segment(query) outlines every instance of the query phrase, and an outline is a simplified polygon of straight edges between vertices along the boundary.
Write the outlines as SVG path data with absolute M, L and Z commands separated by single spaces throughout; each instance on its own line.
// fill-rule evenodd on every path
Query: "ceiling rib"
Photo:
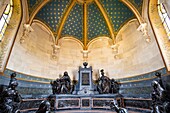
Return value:
M 66 20 L 68 17 L 72 9 L 76 3 L 76 2 L 81 3 L 83 3 L 83 13 L 84 11 L 83 16 L 83 41 L 84 45 L 83 49 L 86 50 L 88 49 L 88 45 L 87 47 L 88 41 L 88 28 L 87 23 L 88 19 L 87 12 L 88 14 L 87 8 L 88 10 L 88 4 L 94 1 L 99 9 L 104 18 L 105 21 L 109 31 L 113 44 L 113 46 L 116 42 L 115 43 L 114 27 L 112 25 L 112 21 L 110 21 L 110 19 L 102 4 L 101 5 L 100 0 L 71 0 L 71 2 L 67 9 L 67 10 L 62 17 L 61 22 L 59 25 L 58 30 L 53 34 L 56 34 L 55 40 L 55 44 L 58 44 L 58 41 L 61 37 L 62 30 L 66 21 Z M 127 0 L 118 0 L 120 1 L 130 8 L 131 9 L 133 13 L 134 13 L 140 24 L 145 22 L 144 21 L 144 20 L 137 9 L 134 7 L 132 3 Z M 35 9 L 34 10 L 31 15 L 28 22 L 27 23 L 31 24 L 35 16 L 39 11 L 44 6 L 50 1 L 52 0 L 44 0 L 43 2 L 39 4 L 39 6 Z
M 51 0 L 45 0 L 40 4 L 39 5 L 36 9 L 35 8 L 31 15 L 28 22 L 27 22 L 30 26 L 35 16 L 43 6 L 44 6 Z
M 87 34 L 88 29 L 87 26 L 87 17 L 88 19 L 87 14 L 87 3 L 84 3 L 83 6 L 83 13 L 84 11 L 83 18 L 83 26 L 84 24 L 83 28 L 84 27 L 83 31 L 83 35 L 84 47 L 83 49 L 85 50 L 89 49 L 87 47 L 87 37 L 88 39 Z
M 100 0 L 94 0 L 101 12 L 105 20 L 109 30 L 113 43 L 114 44 L 115 44 L 114 33 L 114 31 L 111 23 L 109 19 L 107 14 L 99 1 Z
M 68 8 L 68 9 L 65 14 L 64 14 L 60 25 L 57 32 L 56 43 L 58 46 L 58 41 L 61 37 L 61 33 L 65 22 L 71 10 L 75 4 L 76 2 L 76 0 L 72 0 L 72 1 L 69 7 Z
M 144 20 L 137 9 L 134 7 L 132 3 L 127 0 L 119 0 L 122 2 L 130 8 L 135 15 L 138 20 L 140 24 L 144 23 Z

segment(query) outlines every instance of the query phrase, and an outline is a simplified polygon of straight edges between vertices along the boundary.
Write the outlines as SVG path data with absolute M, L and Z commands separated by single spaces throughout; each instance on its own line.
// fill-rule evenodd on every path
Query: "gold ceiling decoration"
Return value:
M 96 5 L 97 7 L 104 19 L 104 21 L 108 29 L 109 35 L 109 36 L 112 40 L 113 45 L 116 44 L 115 39 L 116 38 L 115 33 L 119 31 L 117 30 L 116 32 L 115 28 L 117 29 L 121 28 L 119 27 L 125 23 L 122 23 L 129 19 L 131 15 L 130 13 L 134 14 L 135 16 L 138 20 L 140 24 L 144 22 L 144 21 L 138 10 L 133 5 L 130 1 L 126 0 L 64 0 L 44 0 L 43 2 L 39 4 L 39 6 L 34 9 L 29 19 L 28 23 L 30 26 L 33 20 L 39 12 L 42 13 L 38 16 L 42 19 L 44 19 L 44 22 L 51 27 L 52 26 L 57 26 L 55 31 L 51 31 L 55 37 L 55 44 L 58 45 L 58 40 L 63 37 L 62 32 L 71 12 L 77 4 L 81 5 L 80 8 L 82 8 L 83 13 L 82 17 L 82 23 L 83 27 L 82 31 L 83 33 L 82 40 L 81 40 L 84 45 L 83 49 L 88 51 L 88 43 L 90 43 L 88 34 L 89 30 L 89 21 L 88 13 L 94 14 L 88 11 L 89 7 L 92 4 Z M 58 20 L 56 19 L 59 15 L 56 14 L 61 14 L 61 10 L 57 10 L 57 9 L 61 8 L 63 13 Z M 97 18 L 93 21 L 97 21 L 96 24 L 100 24 L 101 23 L 99 19 Z M 32 0 L 28 0 L 31 4 L 31 1 L 33 3 L 36 1 Z M 95 8 L 91 8 L 92 12 Z M 102 34 L 102 29 L 99 29 Z M 82 38 L 78 37 L 79 41 Z M 93 26 L 91 24 L 92 28 L 91 30 L 93 30 Z M 54 30 L 55 27 L 50 28 Z M 49 18 L 53 20 L 51 20 L 47 19 Z M 93 16 L 96 17 L 97 15 Z M 74 17 L 71 18 L 75 18 L 75 15 Z M 118 22 L 117 23 L 117 24 L 114 23 Z M 94 33 L 96 32 L 97 33 L 95 30 Z M 47 9 L 42 9 L 45 8 Z M 41 12 L 39 11 L 42 10 Z
M 86 3 L 90 3 L 94 1 L 92 0 L 77 0 L 78 2 L 83 4 Z

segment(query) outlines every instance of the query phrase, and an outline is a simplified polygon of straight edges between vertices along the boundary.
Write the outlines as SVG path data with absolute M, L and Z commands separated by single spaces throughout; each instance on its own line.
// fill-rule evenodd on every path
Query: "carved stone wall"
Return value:
M 17 30 L 19 27 L 19 26 L 21 19 L 21 2 L 17 0 L 13 0 L 14 4 L 13 2 L 14 5 L 13 12 L 9 23 L 5 32 L 3 39 L 0 44 L 0 72 L 3 72 L 7 62 L 12 46 L 13 42 L 14 42 L 15 36 L 17 32 Z M 7 2 L 3 1 L 2 0 L 1 5 L 6 4 L 6 3 Z
M 118 42 L 119 46 L 119 52 L 115 55 L 112 50 L 109 43 L 108 39 L 101 37 L 101 39 L 97 40 L 89 46 L 89 52 L 87 61 L 89 65 L 93 67 L 93 78 L 95 81 L 98 77 L 98 70 L 102 68 L 105 70 L 107 76 L 117 78 L 122 77 L 127 77 L 133 75 L 137 75 L 153 71 L 160 68 L 164 67 L 162 59 L 154 39 L 153 38 L 150 44 L 146 43 L 142 36 L 140 32 L 136 31 L 137 25 L 137 21 L 133 21 L 123 28 L 121 36 L 122 40 Z M 59 40 L 60 47 L 59 52 L 57 59 L 53 60 L 51 57 L 52 49 L 52 42 L 49 34 L 40 26 L 34 23 L 32 26 L 35 31 L 31 32 L 25 43 L 20 44 L 18 40 L 16 42 L 8 63 L 7 68 L 19 72 L 31 75 L 48 78 L 56 78 L 63 74 L 64 71 L 68 71 L 68 72 L 71 77 L 71 79 L 75 79 L 77 76 L 78 66 L 82 65 L 83 59 L 82 48 L 80 44 L 73 40 L 69 39 L 63 39 L 65 38 Z M 21 37 L 16 37 L 19 38 Z
M 156 70 L 165 67 L 155 39 L 153 33 L 150 34 L 151 42 L 147 43 L 142 35 L 142 33 L 136 30 L 140 24 L 136 20 L 132 20 L 122 27 L 116 38 L 117 44 L 119 45 L 117 54 L 113 53 L 110 42 L 109 43 L 108 37 L 100 37 L 95 41 L 89 45 L 89 49 L 87 61 L 89 65 L 93 67 L 93 78 L 95 81 L 98 77 L 99 73 L 98 73 L 101 68 L 105 70 L 106 75 L 112 78 L 119 78 L 133 76 L 142 74 Z M 51 54 L 53 50 L 52 46 L 53 42 L 51 36 L 49 32 L 46 28 L 39 24 L 35 22 L 30 26 L 35 30 L 31 32 L 23 44 L 20 44 L 19 40 L 22 35 L 22 30 L 19 32 L 12 52 L 8 62 L 7 68 L 15 71 L 35 76 L 39 77 L 52 78 L 50 79 L 57 78 L 62 75 L 64 71 L 68 71 L 69 75 L 70 75 L 71 79 L 76 79 L 77 75 L 78 68 L 83 62 L 83 56 L 82 52 L 83 48 L 81 44 L 69 37 L 62 38 L 59 40 L 59 44 L 60 48 L 57 55 L 56 60 L 52 59 Z M 23 20 L 23 24 L 25 23 Z
M 97 70 L 103 68 L 105 71 L 107 76 L 117 78 L 127 77 L 129 76 L 138 75 L 156 70 L 160 68 L 165 67 L 164 66 L 158 47 L 154 38 L 153 35 L 150 35 L 152 41 L 149 43 L 147 43 L 142 35 L 143 34 L 135 29 L 139 26 L 137 20 L 136 22 L 135 20 L 130 22 L 122 28 L 121 33 L 117 35 L 121 37 L 121 40 L 117 43 L 119 44 L 118 53 L 116 54 L 113 53 L 112 49 L 111 49 L 107 39 L 102 39 L 102 38 L 93 43 L 89 48 L 90 51 L 89 56 L 89 65 L 92 65 L 95 74 Z

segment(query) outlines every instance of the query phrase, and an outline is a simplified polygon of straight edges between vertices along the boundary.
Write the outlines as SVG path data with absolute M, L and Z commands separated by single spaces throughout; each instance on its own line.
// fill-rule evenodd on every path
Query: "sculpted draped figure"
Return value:
M 151 85 L 153 90 L 151 94 L 152 102 L 152 112 L 150 113 L 170 113 L 170 97 L 168 91 L 164 88 L 161 76 L 161 73 L 157 72 L 156 73 L 155 75 L 158 77 L 158 80 L 156 80 L 152 81 Z
M 71 94 L 73 92 L 74 88 L 73 84 L 72 86 L 71 84 L 71 80 L 69 76 L 67 71 L 65 71 L 63 76 L 61 78 L 57 78 L 55 81 L 51 81 L 51 83 L 53 94 Z
M 110 93 L 111 83 L 110 79 L 106 76 L 104 74 L 104 70 L 103 69 L 99 72 L 101 72 L 101 76 L 98 80 L 98 83 L 97 88 L 100 94 L 106 94 Z
M 119 92 L 119 87 L 120 85 L 117 81 L 116 82 L 114 78 L 110 79 L 110 78 L 104 75 L 104 70 L 103 69 L 99 72 L 101 72 L 101 76 L 98 80 L 97 89 L 98 90 L 100 94 L 107 94 L 112 93 L 110 94 L 117 93 Z
M 0 113 L 20 113 L 19 108 L 19 106 L 22 100 L 20 95 L 16 89 L 16 88 L 18 85 L 17 79 L 14 77 L 16 77 L 16 73 L 12 73 L 11 75 L 11 79 L 9 83 L 9 86 L 3 91 L 2 92 L 0 95 Z
M 71 87 L 70 89 L 71 84 L 71 80 L 69 76 L 67 71 L 65 71 L 63 76 L 60 78 L 61 82 L 61 92 L 59 93 L 64 94 L 70 93 L 70 91 Z

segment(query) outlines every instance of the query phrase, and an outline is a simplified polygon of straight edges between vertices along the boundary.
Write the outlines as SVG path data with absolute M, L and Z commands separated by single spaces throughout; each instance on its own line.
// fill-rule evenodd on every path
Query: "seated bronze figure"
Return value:
M 68 74 L 69 73 L 65 71 L 63 76 L 61 78 L 57 78 L 55 81 L 51 81 L 51 83 L 50 83 L 52 87 L 53 94 L 71 94 L 73 91 L 74 87 L 75 86 L 71 85 L 71 80 Z
M 100 94 L 107 94 L 112 93 L 110 94 L 117 93 L 119 92 L 119 88 L 120 84 L 112 78 L 110 81 L 110 78 L 104 75 L 104 70 L 103 69 L 99 72 L 101 72 L 101 76 L 98 80 L 97 89 Z
M 17 79 L 15 77 L 17 76 L 13 76 L 13 73 L 11 76 L 11 79 L 8 87 L 3 91 L 2 92 L 0 95 L 0 113 L 20 113 L 19 108 L 19 106 L 22 100 L 20 95 L 16 89 L 16 88 L 18 85 Z
M 101 72 L 101 76 L 98 80 L 98 83 L 97 88 L 100 94 L 108 94 L 110 91 L 111 84 L 110 79 L 106 76 L 104 74 L 104 70 L 103 69 L 99 72 Z

